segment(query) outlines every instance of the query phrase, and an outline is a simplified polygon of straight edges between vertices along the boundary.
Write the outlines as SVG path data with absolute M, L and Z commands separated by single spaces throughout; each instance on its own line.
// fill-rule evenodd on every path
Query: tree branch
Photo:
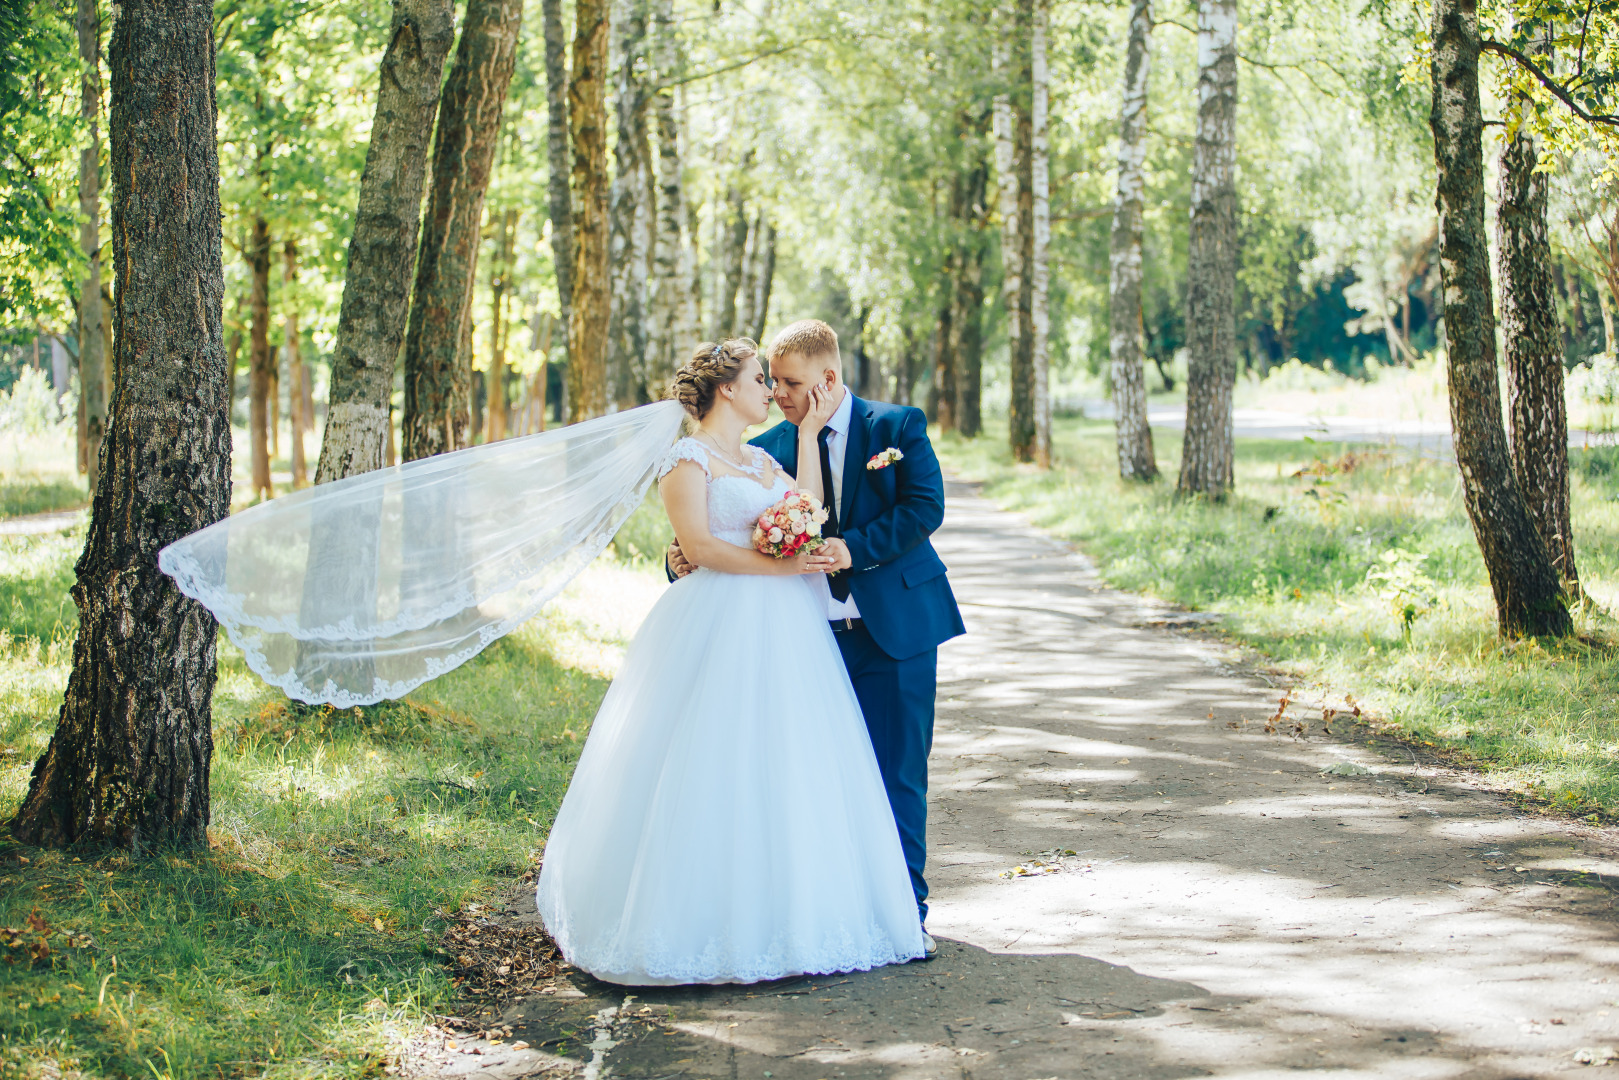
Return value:
M 1481 51 L 1491 52 L 1511 60 L 1530 73 L 1551 93 L 1584 122 L 1619 127 L 1619 115 L 1591 113 L 1582 107 L 1572 96 L 1568 89 L 1554 80 L 1526 55 L 1512 47 L 1487 38 L 1481 44 Z
M 1272 71 L 1295 70 L 1302 74 L 1317 91 L 1328 97 L 1337 97 L 1335 93 L 1320 85 L 1304 65 L 1296 63 L 1274 63 L 1255 59 L 1239 52 L 1238 59 L 1252 66 Z M 1160 18 L 1153 21 L 1153 26 L 1166 25 L 1173 26 L 1195 36 L 1199 33 L 1196 28 L 1172 19 L 1164 19 Z M 1353 85 L 1345 75 L 1330 64 L 1318 58 L 1314 61 L 1325 67 L 1340 79 L 1347 86 Z
M 746 67 L 760 60 L 786 53 L 809 43 L 829 40 L 823 37 L 817 36 L 803 38 L 709 70 L 659 83 L 655 89 L 666 89 L 699 81 Z

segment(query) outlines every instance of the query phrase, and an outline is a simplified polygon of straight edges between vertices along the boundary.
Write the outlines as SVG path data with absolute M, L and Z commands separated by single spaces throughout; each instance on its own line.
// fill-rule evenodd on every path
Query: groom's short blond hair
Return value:
M 769 358 L 773 361 L 780 357 L 797 354 L 809 359 L 828 357 L 835 363 L 841 365 L 837 334 L 830 325 L 818 319 L 803 319 L 790 324 L 782 329 L 772 340 L 769 350 Z

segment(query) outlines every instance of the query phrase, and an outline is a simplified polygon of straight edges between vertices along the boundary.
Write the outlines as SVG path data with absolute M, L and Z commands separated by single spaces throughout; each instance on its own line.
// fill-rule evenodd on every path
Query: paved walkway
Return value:
M 1262 732 L 1277 691 L 1233 671 L 1220 648 L 1162 627 L 1162 615 L 1135 597 L 1101 588 L 1086 561 L 958 486 L 938 541 L 967 616 L 969 635 L 942 650 L 932 824 L 933 933 L 942 939 L 941 957 L 927 964 L 761 986 L 624 991 L 574 973 L 504 1014 L 514 1036 L 483 1054 L 424 1054 L 407 1071 L 486 1076 L 855 1078 L 1239 1077 L 1534 1078 L 1580 1069 L 1575 1054 L 1619 1045 L 1619 957 L 1613 894 L 1587 871 L 1619 874 L 1608 834 L 1527 817 L 1456 779 L 1383 760 L 1364 748 L 1314 734 L 1303 740 Z M 1372 773 L 1339 777 L 1321 769 L 1357 761 Z M 509 917 L 532 920 L 532 898 L 520 893 Z

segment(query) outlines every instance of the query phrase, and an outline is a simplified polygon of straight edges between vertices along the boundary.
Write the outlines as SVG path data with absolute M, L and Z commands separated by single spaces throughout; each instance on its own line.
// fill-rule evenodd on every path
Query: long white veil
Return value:
M 599 553 L 642 500 L 665 452 L 680 430 L 682 407 L 665 401 L 532 436 L 492 443 L 339 480 L 254 506 L 171 544 L 159 553 L 159 567 L 214 614 L 260 677 L 300 701 L 346 707 L 401 697 L 422 683 L 456 667 L 532 616 Z

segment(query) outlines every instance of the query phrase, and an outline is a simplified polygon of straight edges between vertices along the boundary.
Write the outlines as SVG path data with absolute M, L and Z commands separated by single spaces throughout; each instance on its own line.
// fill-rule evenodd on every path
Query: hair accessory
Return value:
M 723 346 L 720 344 L 716 344 L 711 351 L 711 358 L 716 361 L 722 360 L 724 355 L 723 350 Z

